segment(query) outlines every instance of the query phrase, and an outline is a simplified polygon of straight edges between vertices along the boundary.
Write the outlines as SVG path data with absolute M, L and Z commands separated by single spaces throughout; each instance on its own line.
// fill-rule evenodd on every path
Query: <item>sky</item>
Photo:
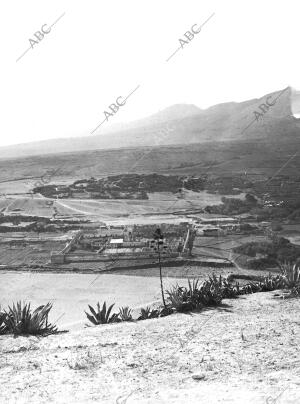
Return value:
M 184 0 L 115 0 L 110 2 L 101 0 L 47 0 L 11 0 L 0 4 L 1 67 L 0 84 L 1 104 L 0 127 L 0 146 L 64 137 L 93 136 L 92 132 L 101 121 L 105 123 L 93 134 L 99 134 L 111 125 L 142 118 L 174 104 L 194 104 L 201 108 L 229 101 L 243 101 L 291 86 L 300 90 L 299 30 L 299 0 L 242 0 Z M 118 99 L 120 104 L 132 93 L 123 105 L 114 114 L 108 107 Z M 189 31 L 196 30 L 204 23 L 199 33 L 183 35 Z M 33 35 L 43 29 L 46 33 L 53 23 L 49 33 Z M 104 110 L 113 114 L 105 116 Z M 178 49 L 177 53 L 167 60 Z

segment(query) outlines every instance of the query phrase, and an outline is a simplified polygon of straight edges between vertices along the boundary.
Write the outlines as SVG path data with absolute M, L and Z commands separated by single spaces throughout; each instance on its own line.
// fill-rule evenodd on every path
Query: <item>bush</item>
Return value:
M 119 308 L 119 312 L 118 317 L 119 317 L 121 321 L 133 321 L 132 314 L 132 310 L 127 306 L 125 307 Z
M 210 278 L 209 276 L 210 281 L 216 286 L 221 289 L 222 294 L 222 298 L 237 298 L 238 294 L 238 292 L 237 287 L 233 286 L 227 279 L 222 277 L 222 275 L 219 276 L 219 279 L 214 273 Z
M 178 284 L 171 289 L 172 290 L 167 291 L 168 298 L 171 302 L 171 306 L 178 312 L 185 312 L 190 311 L 194 309 L 198 309 L 204 306 L 215 306 L 220 304 L 223 298 L 222 293 L 222 289 L 216 277 L 205 281 L 199 286 L 199 280 L 193 280 L 193 282 L 188 281 L 188 288 L 184 287 L 180 287 Z
M 52 308 L 52 304 L 48 303 L 45 305 L 40 306 L 32 312 L 30 303 L 26 304 L 17 301 L 17 305 L 13 304 L 13 307 L 8 306 L 8 311 L 4 311 L 2 314 L 2 321 L 4 325 L 4 331 L 8 333 L 12 333 L 15 335 L 44 335 L 44 336 L 56 333 L 58 332 L 57 327 L 48 323 L 48 317 L 49 313 Z M 2 327 L 3 330 L 3 324 Z
M 293 287 L 290 293 L 289 297 L 300 297 L 300 285 Z
M 191 300 L 191 298 L 188 294 L 188 292 L 186 288 L 185 287 L 181 287 L 177 284 L 176 286 L 173 286 L 171 290 L 167 290 L 166 293 L 171 303 L 171 307 L 172 307 L 178 312 L 186 312 L 190 311 L 195 308 L 195 306 Z
M 143 308 L 141 308 L 140 313 L 140 317 L 139 315 L 138 320 L 143 320 L 155 318 L 158 318 L 160 313 L 159 314 L 159 310 L 155 309 L 151 309 L 148 305 L 145 309 Z
M 114 305 L 115 304 L 113 304 L 107 308 L 106 306 L 106 302 L 104 302 L 102 308 L 101 307 L 99 302 L 98 301 L 96 311 L 92 306 L 88 305 L 88 306 L 90 310 L 91 314 L 90 314 L 85 311 L 85 313 L 88 319 L 91 323 L 95 325 L 106 324 L 120 321 L 118 314 L 115 313 L 111 314 L 112 309 Z
M 201 303 L 205 306 L 216 306 L 221 304 L 222 300 L 222 287 L 211 278 L 207 281 L 204 281 L 200 288 L 199 299 L 199 303 Z
M 285 264 L 281 264 L 281 269 L 283 280 L 284 283 L 287 288 L 292 288 L 296 287 L 300 285 L 300 270 L 299 266 L 295 264 L 293 265 L 290 263 L 283 263 Z
M 3 311 L 1 311 L 1 306 L 0 308 L 0 335 L 6 334 L 8 331 L 5 321 L 6 317 L 6 313 Z
M 165 307 L 164 306 L 160 306 L 158 309 L 159 317 L 164 317 L 172 314 L 173 312 L 173 310 L 171 306 L 170 305 Z

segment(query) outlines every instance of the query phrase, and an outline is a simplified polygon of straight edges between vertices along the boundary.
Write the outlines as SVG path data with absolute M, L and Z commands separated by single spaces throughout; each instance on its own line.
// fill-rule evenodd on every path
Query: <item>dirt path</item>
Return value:
M 242 403 L 293 404 L 300 403 L 300 359 L 299 355 L 300 333 L 299 299 L 280 300 L 273 298 L 273 292 L 240 297 L 236 300 L 225 300 L 222 307 L 189 315 L 179 314 L 160 319 L 90 328 L 82 331 L 48 337 L 40 340 L 34 337 L 24 338 L 0 337 L 0 403 L 7 403 L 102 403 L 130 404 L 183 403 Z

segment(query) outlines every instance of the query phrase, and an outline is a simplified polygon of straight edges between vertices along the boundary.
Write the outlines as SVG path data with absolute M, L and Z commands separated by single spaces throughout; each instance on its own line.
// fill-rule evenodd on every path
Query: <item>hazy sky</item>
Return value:
M 104 112 L 120 95 L 124 98 L 140 85 L 114 117 L 109 117 L 108 122 L 117 123 L 144 117 L 175 103 L 191 103 L 203 108 L 218 103 L 230 101 L 241 101 L 281 89 L 290 85 L 300 90 L 299 31 L 299 0 L 224 0 L 218 1 L 180 0 L 85 0 L 17 1 L 12 0 L 0 3 L 1 65 L 1 115 L 0 120 L 1 140 L 0 145 L 5 145 L 52 138 L 88 135 L 105 118 Z M 194 26 L 194 31 L 214 13 L 198 34 L 166 63 L 167 58 L 180 46 L 179 39 Z M 45 32 L 64 13 L 65 13 L 40 42 L 30 44 L 29 39 L 38 39 L 33 35 L 43 27 Z M 100 134 L 109 125 L 106 121 L 96 133 Z M 20 60 L 16 61 L 27 48 L 31 48 Z

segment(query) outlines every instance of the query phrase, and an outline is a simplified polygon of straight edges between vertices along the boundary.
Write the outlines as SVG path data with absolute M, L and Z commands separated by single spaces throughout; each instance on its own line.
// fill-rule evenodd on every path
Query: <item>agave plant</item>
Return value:
M 208 281 L 204 281 L 200 288 L 200 290 L 199 299 L 202 304 L 206 306 L 213 306 L 221 304 L 222 298 L 222 290 L 219 284 L 215 283 L 213 280 L 209 279 Z
M 91 314 L 90 314 L 85 311 L 85 313 L 88 319 L 91 323 L 95 325 L 106 324 L 120 321 L 118 314 L 115 313 L 111 314 L 112 309 L 114 305 L 115 304 L 113 304 L 107 308 L 106 303 L 107 302 L 104 302 L 102 308 L 101 307 L 99 302 L 98 301 L 96 311 L 92 306 L 88 305 L 88 306 L 90 310 Z
M 227 279 L 222 277 L 222 275 L 219 276 L 219 279 L 214 273 L 213 275 L 209 277 L 210 282 L 216 287 L 221 289 L 223 298 L 237 298 L 238 294 L 237 288 L 232 285 Z
M 259 283 L 262 291 L 272 291 L 284 287 L 284 279 L 282 275 L 278 275 L 276 276 L 269 274 L 269 275 L 264 277 L 262 282 Z
M 133 321 L 132 314 L 132 310 L 127 306 L 125 307 L 119 308 L 119 313 L 118 315 L 121 321 Z
M 160 306 L 158 309 L 158 313 L 159 317 L 164 317 L 172 314 L 173 312 L 173 310 L 171 306 L 169 305 L 165 305 L 167 306 Z
M 8 331 L 5 321 L 6 317 L 6 313 L 5 312 L 1 310 L 1 305 L 0 307 L 0 335 L 6 334 Z
M 248 283 L 250 284 L 246 284 L 241 287 L 241 294 L 251 294 L 256 292 L 254 291 L 259 291 L 260 289 L 259 285 L 256 283 Z
M 4 311 L 4 316 L 3 321 L 7 329 L 7 332 L 12 333 L 15 335 L 48 335 L 53 334 L 58 332 L 57 327 L 49 323 L 48 324 L 48 319 L 49 313 L 52 308 L 52 304 L 48 303 L 46 305 L 42 305 L 38 307 L 32 312 L 30 303 L 26 304 L 24 303 L 18 302 L 11 307 L 8 307 L 8 311 Z
M 192 283 L 190 282 L 192 281 L 188 280 L 188 288 L 187 292 L 188 300 L 191 304 L 192 306 L 192 308 L 198 308 L 202 306 L 202 305 L 200 297 L 199 299 L 201 291 L 200 293 L 201 288 L 199 286 L 199 279 L 194 279 Z
M 245 294 L 254 293 L 260 292 L 263 291 L 263 283 L 261 282 L 254 282 L 250 281 L 248 284 L 244 285 L 244 288 Z
M 299 285 L 297 286 L 296 286 L 292 288 L 290 293 L 290 297 L 300 297 L 300 285 Z
M 291 263 L 285 263 L 281 265 L 281 269 L 284 283 L 287 288 L 291 288 L 295 287 L 300 284 L 300 269 L 298 265 L 296 264 L 292 265 Z
M 144 320 L 148 319 L 155 318 L 159 317 L 159 311 L 156 309 L 152 309 L 148 306 L 144 309 L 145 308 L 141 308 L 140 313 L 140 317 L 139 315 L 138 320 Z
M 180 287 L 177 283 L 177 285 L 172 287 L 172 289 L 166 291 L 166 292 L 171 303 L 171 305 L 176 311 L 181 312 L 186 312 L 191 310 L 195 307 L 194 306 L 191 300 L 191 295 L 190 297 L 188 290 L 184 287 Z M 195 296 L 194 294 L 193 297 Z

